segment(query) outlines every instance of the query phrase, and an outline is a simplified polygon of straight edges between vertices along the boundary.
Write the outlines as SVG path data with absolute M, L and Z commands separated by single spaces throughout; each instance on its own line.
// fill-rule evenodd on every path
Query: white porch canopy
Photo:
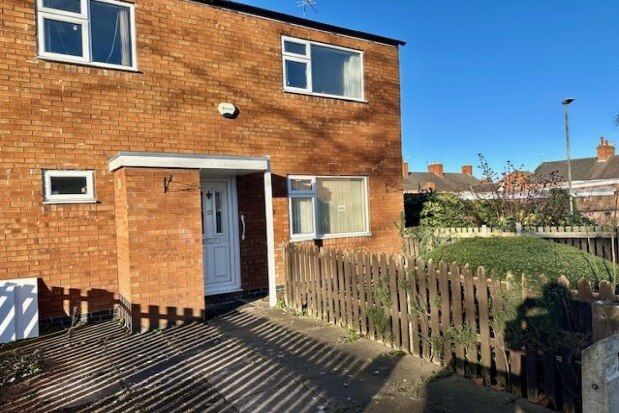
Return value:
M 274 307 L 276 303 L 275 254 L 273 219 L 272 185 L 271 180 L 270 162 L 269 157 L 252 157 L 221 155 L 212 155 L 142 152 L 120 152 L 108 160 L 109 171 L 114 171 L 124 167 L 197 169 L 206 170 L 214 174 L 243 175 L 253 173 L 264 173 L 265 208 L 268 267 L 269 301 L 270 305 Z

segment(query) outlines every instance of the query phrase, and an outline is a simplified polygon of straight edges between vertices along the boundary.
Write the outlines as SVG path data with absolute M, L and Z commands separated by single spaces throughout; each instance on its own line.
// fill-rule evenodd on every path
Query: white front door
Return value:
M 240 290 L 240 278 L 238 260 L 239 249 L 237 231 L 238 225 L 236 217 L 237 213 L 236 197 L 232 180 L 210 180 L 202 183 L 203 244 L 204 257 L 205 291 L 206 295 L 218 294 Z

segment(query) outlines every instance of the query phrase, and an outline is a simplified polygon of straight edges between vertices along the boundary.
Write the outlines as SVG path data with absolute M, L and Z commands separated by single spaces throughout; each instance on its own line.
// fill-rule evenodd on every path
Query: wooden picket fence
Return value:
M 573 226 L 521 227 L 514 231 L 507 231 L 500 229 L 482 226 L 484 227 L 449 228 L 435 228 L 434 233 L 435 237 L 447 243 L 463 238 L 482 237 L 509 237 L 527 235 L 536 237 L 571 246 L 578 248 L 588 253 L 608 260 L 617 263 L 619 256 L 619 250 L 617 228 L 613 227 L 591 226 Z M 404 240 L 404 249 L 406 254 L 413 257 L 419 257 L 428 246 L 421 244 L 421 241 L 413 236 L 406 236 Z
M 285 246 L 286 268 L 285 299 L 289 308 L 346 328 L 350 328 L 367 337 L 387 343 L 393 347 L 443 365 L 452 365 L 459 374 L 481 380 L 487 385 L 511 390 L 515 395 L 568 412 L 579 410 L 580 380 L 579 353 L 546 354 L 524 348 L 516 349 L 507 348 L 501 331 L 495 331 L 496 321 L 494 315 L 501 310 L 503 295 L 501 291 L 511 287 L 508 282 L 488 279 L 482 267 L 476 271 L 442 263 L 438 265 L 404 257 L 371 254 L 364 252 L 349 252 L 293 244 Z M 560 281 L 580 303 L 576 318 L 584 321 L 584 330 L 591 331 L 591 309 L 589 303 L 596 299 L 619 300 L 609 282 L 602 282 L 596 293 L 588 282 L 581 280 L 576 291 L 571 291 L 567 278 Z

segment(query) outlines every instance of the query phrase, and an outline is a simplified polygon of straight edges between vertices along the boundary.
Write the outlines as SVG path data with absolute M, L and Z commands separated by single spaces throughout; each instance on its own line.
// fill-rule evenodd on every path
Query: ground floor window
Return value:
M 95 201 L 94 186 L 94 171 L 64 170 L 46 170 L 43 172 L 44 200 L 47 203 L 83 203 Z
M 321 238 L 356 236 L 369 235 L 368 192 L 366 177 L 335 177 L 291 176 L 288 180 L 288 186 L 290 201 L 290 223 L 292 240 L 303 240 Z

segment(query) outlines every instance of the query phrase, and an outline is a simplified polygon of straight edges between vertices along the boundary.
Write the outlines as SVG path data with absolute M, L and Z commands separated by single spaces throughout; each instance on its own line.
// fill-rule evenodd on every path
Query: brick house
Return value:
M 445 172 L 444 167 L 442 163 L 432 163 L 428 165 L 427 171 L 419 172 L 409 172 L 408 166 L 405 162 L 403 165 L 404 185 L 404 193 L 409 194 L 424 193 L 422 192 L 433 191 L 443 193 L 451 193 L 456 194 L 466 192 L 470 192 L 471 188 L 481 183 L 473 174 L 473 169 L 472 165 L 463 165 L 460 172 Z
M 615 146 L 602 136 L 596 150 L 596 157 L 571 159 L 572 185 L 572 191 L 577 209 L 585 215 L 603 224 L 611 224 L 618 218 L 617 211 L 619 204 L 617 196 L 617 189 L 619 189 L 619 157 L 615 153 Z M 561 183 L 561 187 L 568 188 L 568 164 L 567 160 L 554 161 L 544 162 L 537 167 L 534 173 L 534 178 L 542 178 L 553 174 Z
M 397 223 L 402 212 L 399 52 L 401 41 L 314 22 L 232 2 L 216 0 L 3 0 L 0 6 L 0 219 L 3 229 L 0 244 L 0 279 L 39 278 L 40 319 L 63 321 L 76 307 L 83 316 L 106 316 L 117 306 L 135 329 L 202 316 L 207 302 L 219 294 L 268 292 L 273 305 L 277 288 L 283 284 L 282 245 L 291 241 L 390 252 L 400 249 Z

